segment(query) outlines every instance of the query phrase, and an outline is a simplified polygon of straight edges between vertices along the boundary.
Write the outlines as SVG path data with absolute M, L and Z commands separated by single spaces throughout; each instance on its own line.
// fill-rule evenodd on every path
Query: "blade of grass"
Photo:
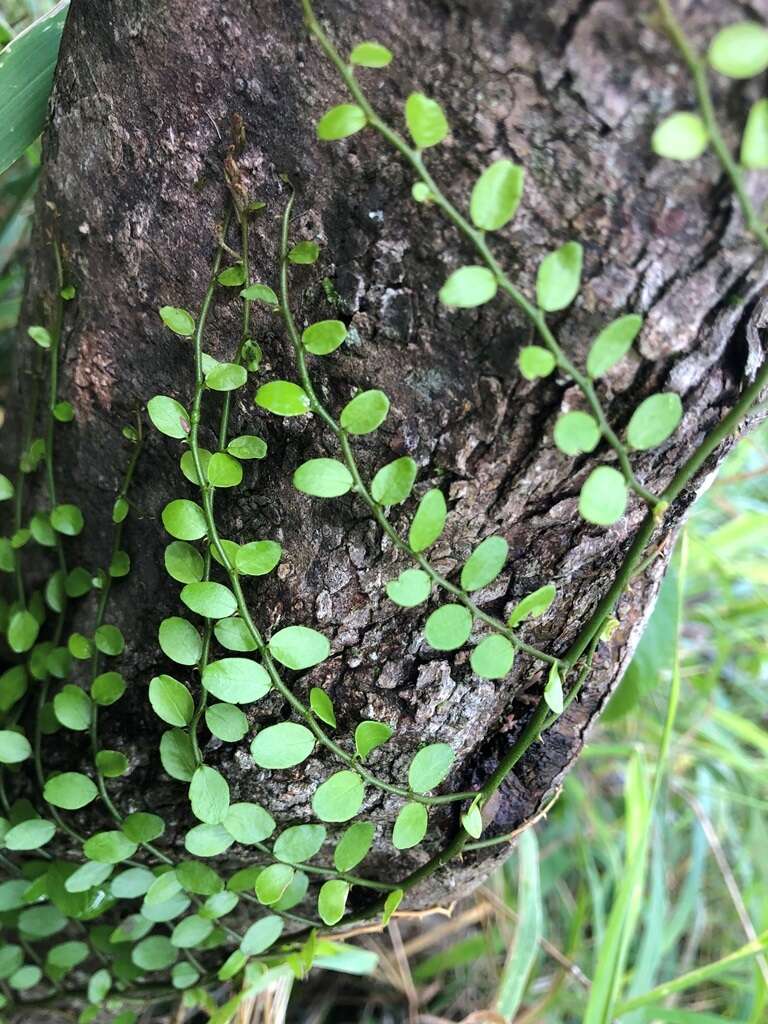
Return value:
M 39 135 L 44 125 L 61 36 L 69 5 L 69 0 L 62 0 L 53 9 L 41 17 L 13 39 L 0 53 L 0 173 L 7 169 Z
M 655 808 L 663 782 L 680 694 L 680 634 L 687 555 L 686 536 L 683 532 L 680 547 L 675 626 L 677 636 L 666 716 L 657 759 L 657 764 L 650 796 L 646 794 L 645 774 L 639 756 L 635 755 L 628 766 L 625 789 L 627 822 L 625 868 L 610 913 L 605 938 L 600 948 L 597 965 L 583 1024 L 609 1024 L 615 1015 L 615 1007 L 620 995 L 625 967 L 638 918 L 644 888 L 648 848 Z
M 678 992 L 684 991 L 719 976 L 741 961 L 758 956 L 768 948 L 768 931 L 764 931 L 756 940 L 751 941 L 728 955 L 704 966 L 693 970 L 660 985 L 642 995 L 626 1001 L 616 1007 L 615 1013 L 620 1016 L 638 1008 L 651 1006 Z
M 543 912 L 539 868 L 539 849 L 534 830 L 530 829 L 521 835 L 518 845 L 519 878 L 517 908 L 518 920 L 514 938 L 501 977 L 495 1008 L 508 1021 L 513 1020 L 520 1006 L 532 968 L 538 954 L 539 945 L 543 932 Z

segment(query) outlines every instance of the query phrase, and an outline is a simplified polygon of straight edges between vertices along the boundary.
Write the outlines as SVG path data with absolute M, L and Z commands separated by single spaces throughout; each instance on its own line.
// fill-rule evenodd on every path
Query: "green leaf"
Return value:
M 235 560 L 235 566 L 238 572 L 246 575 L 261 576 L 269 573 L 279 564 L 282 554 L 282 549 L 279 543 L 267 540 L 250 542 L 240 547 L 237 552 Z
M 132 857 L 138 849 L 138 845 L 130 840 L 120 831 L 113 830 L 94 834 L 86 840 L 83 846 L 83 853 L 89 859 L 99 863 L 115 864 Z
M 421 499 L 409 531 L 408 542 L 413 551 L 420 552 L 428 548 L 438 540 L 444 529 L 447 511 L 445 499 L 441 491 L 435 488 L 427 491 Z
M 28 610 L 21 610 L 13 614 L 8 625 L 7 636 L 8 646 L 16 653 L 23 653 L 31 649 L 37 639 L 40 626 L 36 618 Z
M 362 108 L 355 104 L 346 103 L 338 105 L 328 110 L 318 122 L 316 130 L 318 138 L 325 141 L 338 140 L 353 135 L 362 129 L 367 124 L 367 118 Z
M 4 837 L 4 845 L 7 850 L 14 851 L 38 850 L 47 844 L 53 837 L 56 831 L 55 825 L 46 819 L 34 818 L 20 823 L 11 828 Z
M 313 264 L 317 261 L 319 254 L 319 247 L 316 242 L 308 240 L 303 240 L 294 245 L 287 254 L 287 258 L 290 263 L 298 265 L 309 265 Z
M 123 820 L 122 831 L 132 842 L 145 843 L 151 842 L 164 834 L 165 830 L 165 822 L 160 816 L 146 812 L 133 812 Z
M 471 592 L 485 587 L 498 577 L 503 568 L 508 556 L 508 543 L 503 537 L 493 536 L 482 541 L 471 555 L 463 567 L 460 581 L 463 589 Z
M 386 742 L 393 734 L 392 728 L 386 724 L 371 720 L 366 720 L 359 723 L 355 730 L 354 738 L 356 751 L 360 759 L 365 759 L 369 753 Z
M 321 849 L 326 839 L 327 833 L 324 826 L 315 824 L 292 826 L 284 830 L 276 839 L 273 846 L 273 853 L 276 858 L 290 864 L 301 864 L 310 861 Z
M 113 750 L 101 750 L 96 754 L 95 761 L 95 765 L 99 774 L 109 778 L 115 778 L 125 774 L 128 768 L 128 761 L 124 754 Z
M 77 506 L 70 504 L 62 504 L 53 508 L 50 514 L 50 522 L 52 527 L 58 532 L 67 536 L 75 536 L 79 535 L 83 528 L 84 522 L 82 514 L 80 510 Z
M 628 498 L 627 488 L 623 475 L 613 467 L 601 466 L 592 471 L 582 487 L 579 499 L 579 512 L 586 521 L 599 525 L 608 526 L 616 522 L 624 515 Z
M 189 789 L 189 797 L 193 813 L 202 822 L 213 825 L 222 823 L 226 817 L 230 806 L 230 793 L 228 783 L 218 771 L 206 765 L 201 765 L 194 772 Z
M 224 488 L 238 486 L 243 480 L 243 471 L 241 465 L 234 457 L 224 452 L 216 452 L 211 456 L 207 469 L 207 476 L 209 483 L 215 487 Z
M 386 926 L 393 915 L 401 903 L 404 896 L 404 891 L 400 888 L 389 893 L 385 900 L 382 916 L 382 925 Z
M 680 398 L 675 392 L 653 394 L 645 399 L 634 411 L 627 428 L 627 439 L 630 446 L 638 450 L 648 450 L 665 442 L 677 428 L 682 418 L 683 410 Z
M 178 952 L 167 936 L 153 935 L 138 942 L 131 951 L 131 959 L 135 965 L 143 971 L 150 972 L 166 970 L 178 959 Z
M 164 324 L 173 332 L 183 337 L 190 337 L 194 334 L 195 328 L 195 321 L 192 315 L 185 309 L 169 306 L 160 307 L 159 314 Z
M 0 473 L 0 501 L 11 499 L 14 495 L 15 491 L 14 485 L 5 474 Z
M 340 420 L 341 426 L 348 432 L 355 435 L 364 435 L 375 431 L 384 421 L 389 412 L 390 404 L 386 394 L 380 390 L 372 389 L 358 394 L 345 406 L 341 413 Z
M 709 63 L 719 73 L 735 79 L 745 79 L 761 74 L 768 68 L 768 29 L 755 21 L 742 21 L 730 25 L 719 31 L 711 42 L 708 54 Z
M 240 617 L 231 617 L 217 622 L 214 628 L 216 638 L 220 644 L 228 650 L 246 653 L 255 652 L 259 648 L 245 622 Z
M 279 307 L 279 301 L 277 296 L 273 289 L 266 285 L 259 283 L 255 283 L 240 292 L 240 296 L 251 301 L 258 301 L 273 307 Z
M 0 764 L 18 764 L 32 756 L 32 749 L 30 743 L 22 733 L 11 730 L 0 730 Z
M 41 968 L 34 964 L 25 964 L 14 973 L 9 979 L 8 983 L 10 987 L 18 991 L 24 991 L 33 987 L 41 982 L 42 976 L 42 972 Z
M 225 658 L 207 664 L 203 670 L 202 681 L 204 688 L 214 696 L 229 703 L 238 704 L 247 704 L 261 699 L 271 688 L 270 678 L 265 668 L 257 662 L 244 658 Z
M 255 435 L 242 435 L 229 441 L 227 448 L 228 453 L 241 460 L 258 459 L 263 459 L 267 453 L 267 444 L 263 439 Z
M 447 307 L 460 308 L 473 308 L 488 302 L 495 296 L 498 287 L 496 277 L 488 268 L 481 266 L 465 266 L 455 271 L 449 276 L 439 292 L 440 301 Z
M 76 869 L 66 880 L 64 887 L 67 892 L 75 894 L 85 892 L 100 885 L 109 878 L 114 869 L 113 865 L 105 864 L 99 864 L 89 861 Z
M 480 797 L 478 795 L 470 804 L 466 811 L 461 816 L 461 822 L 462 826 L 469 835 L 476 839 L 481 836 L 483 829 L 483 824 L 481 812 L 479 804 Z
M 73 657 L 80 660 L 86 660 L 91 657 L 93 650 L 93 646 L 90 640 L 81 634 L 74 633 L 69 636 L 67 643 L 68 650 Z
M 218 283 L 228 287 L 239 287 L 245 282 L 245 269 L 243 263 L 239 262 L 218 273 L 217 279 Z
M 333 857 L 336 869 L 340 872 L 348 872 L 354 869 L 366 856 L 372 845 L 375 831 L 372 823 L 359 821 L 349 826 L 344 832 L 335 849 Z
M 46 968 L 52 968 L 56 970 L 69 971 L 87 959 L 90 954 L 89 946 L 85 942 L 77 941 L 69 941 L 50 947 L 46 957 Z
M 332 702 L 328 695 L 321 689 L 317 687 L 312 687 L 310 691 L 310 706 L 314 714 L 321 720 L 332 727 L 336 727 L 336 718 Z
M 702 155 L 709 145 L 709 135 L 705 123 L 699 115 L 691 112 L 676 112 L 665 119 L 659 124 L 652 135 L 651 143 L 654 153 L 664 158 L 682 161 L 694 160 Z
M 750 109 L 741 143 L 740 158 L 742 165 L 749 169 L 768 169 L 768 99 L 762 99 L 754 103 Z
M 249 726 L 248 720 L 241 710 L 230 703 L 217 703 L 207 707 L 205 713 L 205 719 L 207 727 L 213 735 L 225 742 L 239 742 L 247 733 Z
M 234 840 L 244 845 L 254 845 L 263 841 L 271 836 L 276 827 L 276 823 L 270 814 L 262 807 L 254 803 L 243 802 L 230 805 L 228 812 L 223 823 L 226 830 Z
M 277 903 L 293 881 L 294 870 L 290 865 L 279 863 L 268 866 L 260 872 L 256 879 L 255 890 L 256 896 L 261 904 L 270 905 Z
M 107 672 L 101 674 L 94 679 L 91 688 L 91 699 L 100 706 L 110 706 L 122 697 L 126 688 L 125 679 L 117 672 Z
M 277 941 L 283 930 L 283 921 L 278 915 L 267 915 L 257 921 L 248 928 L 240 944 L 240 949 L 246 956 L 257 956 L 265 951 Z
M 172 778 L 182 781 L 190 781 L 196 766 L 196 760 L 190 737 L 187 733 L 175 728 L 164 733 L 160 742 L 160 757 L 163 768 Z
M 169 675 L 160 675 L 150 680 L 149 693 L 149 701 L 154 711 L 162 720 L 171 725 L 181 727 L 190 724 L 194 711 L 194 703 L 191 695 L 184 685 Z
M 315 737 L 306 726 L 291 722 L 285 722 L 263 728 L 251 743 L 251 754 L 256 764 L 263 768 L 272 769 L 280 769 L 289 768 L 301 763 L 312 753 L 315 745 Z
M 426 807 L 422 803 L 410 802 L 404 805 L 399 812 L 394 825 L 392 836 L 392 841 L 395 848 L 399 850 L 409 849 L 419 844 L 426 834 L 428 825 L 428 815 Z
M 28 327 L 27 332 L 28 336 L 41 348 L 45 350 L 49 350 L 52 344 L 52 339 L 50 333 L 45 327 L 37 325 Z
M 547 611 L 556 597 L 556 587 L 550 583 L 539 588 L 522 599 L 513 609 L 507 620 L 507 625 L 511 628 L 530 617 L 539 617 Z
M 393 53 L 384 46 L 374 41 L 364 41 L 355 46 L 349 56 L 350 63 L 369 68 L 381 68 L 387 66 L 393 59 Z
M 606 326 L 598 335 L 592 345 L 588 354 L 586 366 L 588 374 L 594 378 L 600 377 L 610 369 L 626 355 L 643 325 L 643 318 L 635 314 L 628 314 L 617 319 Z
M 54 698 L 53 705 L 56 718 L 66 728 L 76 731 L 85 731 L 90 727 L 92 711 L 90 698 L 81 688 L 73 684 L 66 684 Z
M 557 665 L 553 664 L 549 670 L 547 682 L 544 691 L 544 698 L 547 705 L 555 714 L 561 714 L 563 710 L 563 692 L 562 683 Z
M 560 311 L 570 305 L 578 293 L 581 281 L 583 253 L 582 246 L 576 242 L 568 242 L 545 257 L 540 264 L 537 275 L 536 290 L 538 303 L 542 309 L 548 312 Z
M 164 555 L 164 563 L 167 571 L 172 578 L 181 583 L 199 582 L 203 577 L 204 565 L 202 555 L 191 545 L 182 541 L 174 541 L 166 547 Z
M 405 106 L 405 116 L 408 129 L 415 144 L 420 149 L 433 146 L 440 143 L 448 135 L 449 127 L 443 111 L 437 102 L 418 92 L 414 92 L 408 96 Z
M 124 652 L 125 642 L 122 633 L 118 628 L 110 624 L 103 624 L 96 628 L 94 636 L 94 642 L 98 651 L 105 655 L 114 657 L 119 655 Z
M 418 471 L 417 465 L 412 458 L 406 456 L 397 459 L 383 466 L 375 475 L 371 484 L 371 493 L 375 501 L 384 506 L 391 506 L 404 502 L 411 493 Z
M 220 363 L 205 375 L 205 384 L 207 388 L 220 392 L 228 392 L 238 389 L 247 383 L 247 372 L 244 366 L 232 363 Z
M 472 615 L 464 606 L 457 604 L 447 604 L 437 609 L 431 613 L 426 622 L 425 629 L 425 636 L 430 645 L 437 650 L 455 650 L 467 643 L 472 627 Z
M 327 498 L 337 497 L 347 493 L 354 485 L 353 478 L 346 466 L 336 459 L 328 458 L 318 458 L 309 460 L 298 467 L 293 476 L 293 483 L 297 490 L 312 496 Z
M 482 678 L 491 679 L 500 679 L 507 675 L 511 670 L 514 661 L 515 651 L 511 643 L 503 636 L 496 634 L 484 638 L 472 651 L 470 661 L 473 672 Z
M 554 355 L 544 348 L 536 345 L 522 347 L 519 353 L 518 360 L 520 372 L 528 381 L 547 376 L 555 369 L 556 363 Z
M 431 591 L 431 579 L 422 569 L 405 569 L 396 580 L 389 581 L 386 586 L 387 595 L 395 603 L 403 607 L 413 607 L 427 600 Z
M 317 788 L 312 799 L 312 807 L 315 814 L 321 821 L 336 822 L 344 822 L 354 817 L 361 808 L 364 796 L 364 787 L 362 778 L 357 772 L 345 769 L 337 772 L 331 776 Z
M 597 446 L 600 440 L 601 434 L 599 425 L 592 415 L 582 411 L 575 410 L 567 413 L 557 419 L 554 430 L 554 440 L 557 447 L 566 455 L 575 456 L 593 451 Z
M 75 772 L 66 772 L 48 779 L 45 785 L 43 795 L 46 801 L 57 807 L 68 810 L 77 810 L 92 802 L 98 795 L 98 790 L 95 784 L 85 775 Z M 3 756 L 0 752 L 0 761 Z M 2 742 L 0 738 L 0 751 Z
M 197 663 L 202 653 L 203 643 L 202 639 L 196 628 L 187 620 L 176 616 L 163 620 L 159 629 L 159 643 L 162 651 L 169 658 L 179 664 L 190 666 Z
M 416 793 L 423 794 L 437 787 L 449 774 L 455 758 L 454 751 L 447 743 L 434 743 L 421 748 L 413 758 L 409 767 L 408 774 L 409 787 Z
M 330 653 L 330 644 L 325 636 L 313 629 L 302 626 L 289 626 L 280 630 L 271 637 L 268 646 L 273 657 L 287 668 L 300 671 L 310 668 L 327 659 Z
M 13 38 L 3 49 L 0 64 L 0 174 L 13 164 L 35 140 L 44 128 L 62 31 L 69 7 L 66 1 L 62 0 Z
M 180 596 L 183 603 L 192 611 L 204 617 L 215 619 L 224 618 L 235 613 L 237 609 L 237 602 L 231 590 L 222 584 L 209 581 L 204 581 L 185 585 L 182 590 Z
M 159 395 L 149 400 L 147 404 L 147 410 L 151 421 L 158 431 L 170 437 L 179 439 L 186 438 L 190 429 L 190 416 L 186 409 L 179 402 L 167 396 Z
M 54 417 L 58 422 L 65 423 L 71 422 L 74 418 L 74 409 L 70 402 L 62 401 L 55 404 L 52 411 Z
M 470 206 L 470 215 L 475 226 L 483 230 L 493 231 L 502 228 L 514 217 L 522 197 L 524 182 L 524 169 L 503 158 L 495 162 L 483 172 L 473 188 Z
M 308 396 L 300 386 L 292 382 L 279 380 L 275 380 L 261 386 L 256 393 L 254 401 L 260 407 L 275 414 L 283 416 L 292 416 L 303 415 L 310 411 L 311 404 Z
M 343 322 L 336 320 L 325 320 L 312 324 L 302 332 L 302 342 L 305 348 L 314 355 L 322 356 L 332 353 L 343 343 L 347 336 L 348 332 Z
M 218 856 L 227 850 L 234 841 L 229 832 L 224 829 L 223 825 L 215 825 L 201 824 L 188 831 L 185 838 L 185 849 L 195 857 L 213 857 Z
M 329 926 L 335 925 L 343 918 L 346 907 L 346 903 L 350 888 L 348 883 L 339 879 L 330 879 L 323 884 L 318 895 L 318 914 L 325 924 Z
M 213 922 L 195 914 L 185 918 L 176 924 L 171 936 L 171 943 L 176 947 L 182 949 L 194 948 L 201 945 L 209 936 L 214 928 Z
M 165 506 L 162 513 L 162 522 L 167 532 L 177 539 L 187 541 L 200 539 L 206 535 L 207 527 L 203 510 L 199 505 L 192 501 L 184 499 L 176 499 Z

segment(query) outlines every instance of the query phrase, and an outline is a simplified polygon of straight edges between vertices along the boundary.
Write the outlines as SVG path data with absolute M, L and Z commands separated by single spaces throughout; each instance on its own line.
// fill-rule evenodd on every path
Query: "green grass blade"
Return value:
M 683 533 L 679 569 L 677 577 L 677 598 L 675 612 L 675 627 L 677 638 L 674 655 L 672 676 L 665 720 L 651 795 L 647 794 L 643 766 L 638 755 L 634 756 L 628 766 L 625 787 L 626 814 L 627 818 L 625 867 L 610 914 L 604 941 L 601 946 L 583 1024 L 608 1024 L 615 1017 L 615 1006 L 619 998 L 629 950 L 638 921 L 645 881 L 648 850 L 654 811 L 662 785 L 670 748 L 681 688 L 680 657 L 680 634 L 687 559 L 686 537 Z
M 543 931 L 543 913 L 539 867 L 539 850 L 534 831 L 530 828 L 521 835 L 518 846 L 519 868 L 518 898 L 517 905 L 518 920 L 515 935 L 501 977 L 496 1006 L 499 1013 L 507 1020 L 513 1020 L 521 1003 L 532 968 L 537 956 Z
M 17 36 L 0 53 L 0 174 L 18 159 L 41 132 L 44 125 L 61 36 L 69 5 L 69 0 L 62 1 Z
M 693 970 L 660 985 L 642 995 L 629 1000 L 617 1007 L 615 1011 L 617 1015 L 625 1014 L 640 1007 L 645 1007 L 658 1003 L 673 994 L 691 988 L 718 976 L 743 960 L 754 957 L 768 949 L 768 931 L 765 931 L 755 940 L 751 941 L 728 955 L 704 966 Z

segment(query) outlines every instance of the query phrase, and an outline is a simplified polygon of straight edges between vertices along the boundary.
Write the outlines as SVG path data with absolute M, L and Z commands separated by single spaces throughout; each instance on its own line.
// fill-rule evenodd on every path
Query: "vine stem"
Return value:
M 202 366 L 202 339 L 215 288 L 222 251 L 219 247 L 210 281 L 200 311 L 194 336 L 195 358 L 195 391 L 188 440 L 200 486 L 202 505 L 208 537 L 229 580 L 239 613 L 262 659 L 273 686 L 304 720 L 319 742 L 333 753 L 339 760 L 373 786 L 388 793 L 428 805 L 436 805 L 473 799 L 475 792 L 454 793 L 433 797 L 426 797 L 382 780 L 349 754 L 323 730 L 312 713 L 283 680 L 263 636 L 253 620 L 237 572 L 230 561 L 219 534 L 213 510 L 213 488 L 207 483 L 202 464 L 198 440 L 202 401 L 205 384 Z
M 109 812 L 116 821 L 122 822 L 122 817 L 110 797 L 103 775 L 97 766 L 98 740 L 98 704 L 92 700 L 91 711 L 90 733 L 91 750 L 98 790 L 102 800 Z M 94 623 L 94 634 L 103 623 L 111 592 L 112 583 L 111 566 L 120 549 L 124 525 L 124 519 L 114 525 L 113 536 L 109 566 L 106 572 L 96 611 Z M 141 417 L 137 413 L 136 420 L 137 438 L 116 497 L 116 502 L 127 497 L 141 452 L 143 437 Z M 91 688 L 99 671 L 101 660 L 101 654 L 94 643 L 90 669 L 90 680 Z
M 474 227 L 442 192 L 424 164 L 421 150 L 411 147 L 401 135 L 384 121 L 373 108 L 356 79 L 352 67 L 344 61 L 317 20 L 310 0 L 301 0 L 308 30 L 337 69 L 351 95 L 365 113 L 367 123 L 384 137 L 407 162 L 430 191 L 430 199 L 473 246 L 494 277 L 498 285 L 529 320 L 562 371 L 572 378 L 584 395 L 597 420 L 603 437 L 616 454 L 628 485 L 650 508 L 654 508 L 660 499 L 641 485 L 632 469 L 627 449 L 610 425 L 592 383 L 572 362 L 559 344 L 547 323 L 544 311 L 529 299 L 508 277 L 489 247 L 483 231 Z
M 415 551 L 393 526 L 381 506 L 373 497 L 362 477 L 346 431 L 335 419 L 318 396 L 308 369 L 304 347 L 290 307 L 288 284 L 288 235 L 293 199 L 291 194 L 282 219 L 280 271 L 280 311 L 294 350 L 299 377 L 311 403 L 312 411 L 318 414 L 338 440 L 344 462 L 354 481 L 354 489 L 368 507 L 377 523 L 398 549 L 403 551 L 423 569 L 434 584 L 456 597 L 474 616 L 505 637 L 516 648 L 547 664 L 560 665 L 558 658 L 522 640 L 500 620 L 480 609 L 462 588 L 450 582 L 437 571 L 423 554 Z
M 715 109 L 709 82 L 706 62 L 698 53 L 684 31 L 673 10 L 670 0 L 658 0 L 658 8 L 663 25 L 690 72 L 693 79 L 699 110 L 706 127 L 712 147 L 736 195 L 748 229 L 768 252 L 768 229 L 756 210 L 747 192 L 741 170 L 722 134 Z

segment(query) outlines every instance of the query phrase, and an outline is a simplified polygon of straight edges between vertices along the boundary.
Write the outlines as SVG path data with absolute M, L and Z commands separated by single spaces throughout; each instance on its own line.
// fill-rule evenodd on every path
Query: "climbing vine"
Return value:
M 346 951 L 331 930 L 341 923 L 394 915 L 406 893 L 464 851 L 510 841 L 510 836 L 485 836 L 487 804 L 523 755 L 579 694 L 599 643 L 610 634 L 616 607 L 672 503 L 721 444 L 737 432 L 768 381 L 768 363 L 660 494 L 645 488 L 634 455 L 667 443 L 682 421 L 684 404 L 675 392 L 654 393 L 637 407 L 622 432 L 612 426 L 601 399 L 601 378 L 629 352 L 644 323 L 634 312 L 609 322 L 593 340 L 583 368 L 573 361 L 551 327 L 549 315 L 568 308 L 581 291 L 582 248 L 569 239 L 539 263 L 533 299 L 518 288 L 497 260 L 487 236 L 506 228 L 525 199 L 525 170 L 503 158 L 480 174 L 464 212 L 448 199 L 428 169 L 426 152 L 443 141 L 451 130 L 441 106 L 419 91 L 405 101 L 406 137 L 375 112 L 358 79 L 358 69 L 385 69 L 394 57 L 380 42 L 362 42 L 344 60 L 318 21 L 308 0 L 302 0 L 308 31 L 334 66 L 350 96 L 318 120 L 318 140 L 331 143 L 367 129 L 378 133 L 414 173 L 413 201 L 447 220 L 472 248 L 475 261 L 450 272 L 438 295 L 449 311 L 507 298 L 529 319 L 538 340 L 519 351 L 518 370 L 528 381 L 558 373 L 578 387 L 586 409 L 563 414 L 554 425 L 553 442 L 566 457 L 597 456 L 579 494 L 579 514 L 598 528 L 619 522 L 632 501 L 645 506 L 645 516 L 609 590 L 567 650 L 547 650 L 521 638 L 518 627 L 544 614 L 559 598 L 553 583 L 528 594 L 502 619 L 484 610 L 478 595 L 504 571 L 509 551 L 503 536 L 485 537 L 453 578 L 438 572 L 428 554 L 443 534 L 450 511 L 440 486 L 421 486 L 415 461 L 405 455 L 380 466 L 369 480 L 355 456 L 357 438 L 373 434 L 388 418 L 391 400 L 375 386 L 358 392 L 340 408 L 321 397 L 313 375 L 349 338 L 343 321 L 328 318 L 299 329 L 289 282 L 293 266 L 314 266 L 321 252 L 312 239 L 292 238 L 293 194 L 288 186 L 272 284 L 252 279 L 250 225 L 266 204 L 245 192 L 237 164 L 245 139 L 238 122 L 223 171 L 230 198 L 200 310 L 164 304 L 158 316 L 190 353 L 195 383 L 186 405 L 167 395 L 152 396 L 145 409 L 151 426 L 178 449 L 180 476 L 196 490 L 172 495 L 162 511 L 165 571 L 179 588 L 179 612 L 158 623 L 158 649 L 175 668 L 147 680 L 147 701 L 165 727 L 158 752 L 163 769 L 186 793 L 194 823 L 179 845 L 165 842 L 166 821 L 151 809 L 124 811 L 110 783 L 131 770 L 127 753 L 102 747 L 99 718 L 145 681 L 127 681 L 118 669 L 126 640 L 109 618 L 111 589 L 131 570 L 123 536 L 147 427 L 143 414 L 125 429 L 124 469 L 112 509 L 113 529 L 108 564 L 96 570 L 72 565 L 68 542 L 86 526 L 80 509 L 57 499 L 56 433 L 74 418 L 73 406 L 59 395 L 60 342 L 68 304 L 76 297 L 58 242 L 53 245 L 58 284 L 47 325 L 29 327 L 38 384 L 32 391 L 16 481 L 0 476 L 0 496 L 11 508 L 10 534 L 0 539 L 0 565 L 14 592 L 2 605 L 2 629 L 14 663 L 0 678 L 0 865 L 0 923 L 16 936 L 0 950 L 0 998 L 10 1011 L 67 998 L 82 1001 L 81 1024 L 108 1010 L 117 1024 L 136 1021 L 132 1006 L 180 992 L 225 1024 L 243 999 L 285 972 L 298 976 Z M 241 487 L 252 463 L 269 458 L 267 442 L 256 433 L 230 436 L 232 397 L 255 382 L 255 407 L 275 417 L 313 417 L 334 452 L 295 465 L 291 485 L 309 500 L 331 501 L 351 494 L 408 566 L 384 585 L 392 605 L 423 614 L 424 640 L 435 651 L 453 652 L 471 644 L 469 663 L 477 678 L 504 679 L 521 658 L 540 693 L 529 717 L 488 778 L 470 792 L 451 787 L 455 751 L 444 741 L 415 747 L 402 779 L 381 778 L 369 758 L 394 737 L 390 723 L 365 719 L 343 736 L 329 693 L 302 678 L 332 653 L 328 637 L 304 621 L 271 632 L 246 597 L 244 586 L 278 570 L 284 551 L 273 537 L 226 538 L 216 514 L 217 493 Z M 738 162 L 723 139 L 708 82 L 709 70 L 741 79 L 768 69 L 768 31 L 750 22 L 728 26 L 714 38 L 705 61 L 692 47 L 667 0 L 659 0 L 660 21 L 691 72 L 698 110 L 673 112 L 653 132 L 653 150 L 664 159 L 695 160 L 711 146 L 730 182 L 750 233 L 768 251 L 766 224 L 750 200 L 743 169 L 768 169 L 768 101 L 760 100 L 749 110 Z M 206 734 L 225 744 L 249 743 L 251 762 L 271 780 L 320 752 L 331 769 L 313 791 L 312 821 L 281 828 L 267 806 L 232 800 L 229 782 L 205 757 Z M 400 851 L 423 844 L 434 807 L 450 804 L 459 808 L 455 832 L 446 845 L 401 880 L 367 877 L 364 865 L 376 837 Z M 264 379 L 261 349 L 250 335 L 253 303 L 271 311 L 293 355 L 293 379 Z M 209 316 L 218 295 L 235 291 L 241 301 L 241 334 L 231 361 L 218 361 L 205 351 Z M 82 733 L 90 748 L 90 764 L 76 771 L 47 768 L 44 754 L 59 729 Z M 272 693 L 288 711 L 254 732 L 244 709 Z M 387 836 L 365 814 L 375 795 L 384 794 L 398 812 Z M 217 1009 L 207 992 L 213 982 L 238 982 L 233 999 Z M 233 846 L 246 866 L 227 876 L 222 857 Z M 403 533 L 390 513 L 404 505 L 410 518 Z M 110 827 L 92 830 L 98 806 Z M 30 491 L 43 494 L 30 516 Z M 212 402 L 218 407 L 216 430 L 209 425 Z

